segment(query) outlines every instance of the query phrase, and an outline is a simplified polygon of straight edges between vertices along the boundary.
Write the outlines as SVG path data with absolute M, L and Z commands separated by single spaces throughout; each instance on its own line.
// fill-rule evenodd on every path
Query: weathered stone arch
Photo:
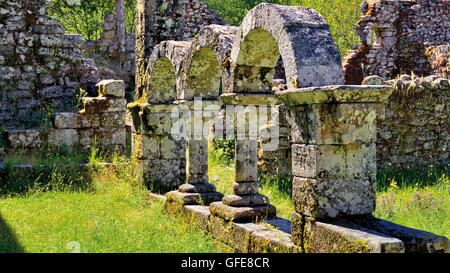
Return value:
M 190 42 L 164 41 L 155 47 L 148 61 L 148 65 L 146 71 L 142 77 L 142 90 L 138 89 L 137 100 L 139 100 L 154 104 L 165 104 L 174 102 L 177 98 L 177 83 L 180 79 L 179 74 L 181 66 L 184 61 L 186 52 L 190 45 Z
M 183 65 L 181 73 L 182 80 L 178 86 L 178 98 L 184 100 L 189 100 L 195 97 L 201 97 L 205 99 L 218 99 L 220 92 L 220 86 L 224 90 L 229 89 L 231 71 L 230 62 L 230 56 L 233 43 L 239 30 L 239 27 L 216 25 L 210 25 L 201 29 L 199 33 L 192 42 L 187 54 L 185 63 Z
M 227 92 L 248 92 L 271 93 L 274 68 L 281 54 L 284 63 L 288 88 L 344 84 L 344 77 L 338 50 L 332 39 L 327 22 L 318 12 L 310 8 L 297 6 L 286 6 L 271 4 L 260 4 L 250 11 L 244 19 L 240 27 L 240 32 L 234 43 L 231 55 L 231 59 L 235 64 L 233 76 L 233 88 Z

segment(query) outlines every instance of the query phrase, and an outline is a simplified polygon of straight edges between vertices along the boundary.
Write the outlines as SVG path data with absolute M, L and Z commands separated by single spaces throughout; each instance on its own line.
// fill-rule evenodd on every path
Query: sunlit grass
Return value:
M 171 219 L 164 211 L 162 202 L 146 200 L 147 192 L 133 182 L 133 178 L 127 174 L 132 172 L 129 166 L 122 166 L 123 169 L 105 169 L 96 174 L 94 178 L 94 188 L 92 192 L 81 191 L 62 191 L 46 192 L 35 190 L 22 197 L 9 198 L 0 198 L 0 252 L 69 252 L 74 250 L 74 246 L 79 245 L 81 252 L 96 253 L 114 252 L 125 253 L 186 253 L 224 252 L 225 248 L 215 242 L 208 234 L 187 224 L 181 219 Z M 123 178 L 128 177 L 129 181 Z

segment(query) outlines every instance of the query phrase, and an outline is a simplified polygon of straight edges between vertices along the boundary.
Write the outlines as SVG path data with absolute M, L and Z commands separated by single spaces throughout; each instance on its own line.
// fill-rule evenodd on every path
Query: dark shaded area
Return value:
M 51 191 L 65 190 L 76 191 L 76 190 L 89 191 L 93 189 L 92 182 L 92 166 L 87 165 L 69 166 L 59 166 L 55 165 L 51 166 L 42 166 L 38 167 L 26 165 L 22 165 L 14 166 L 7 164 L 0 169 L 0 196 L 21 196 L 26 194 L 32 190 Z
M 0 253 L 25 253 L 25 251 L 22 245 L 18 242 L 17 237 L 15 233 L 4 219 L 3 219 L 0 214 Z

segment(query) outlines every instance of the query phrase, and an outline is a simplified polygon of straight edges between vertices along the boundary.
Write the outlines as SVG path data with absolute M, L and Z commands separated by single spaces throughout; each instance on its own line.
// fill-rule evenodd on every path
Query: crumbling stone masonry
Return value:
M 357 48 L 348 52 L 344 62 L 344 70 L 346 77 L 346 84 L 360 84 L 365 76 L 378 75 L 385 79 L 393 78 L 397 75 L 414 73 L 419 76 L 432 74 L 433 69 L 427 57 L 427 47 L 450 44 L 450 23 L 449 2 L 445 0 L 424 0 L 404 1 L 382 0 L 370 0 L 362 4 L 361 8 L 362 16 L 355 26 L 356 32 L 360 38 L 360 42 Z
M 384 117 L 379 115 L 377 123 L 378 130 L 377 147 L 377 163 L 378 167 L 393 166 L 403 167 L 417 165 L 421 166 L 432 165 L 444 165 L 449 164 L 449 149 L 448 144 L 450 140 L 449 121 L 449 108 L 450 88 L 447 79 L 432 75 L 424 78 L 414 77 L 403 75 L 398 79 L 390 80 L 385 82 L 379 79 L 380 83 L 392 86 L 394 90 L 387 103 Z M 366 81 L 374 80 L 367 77 Z
M 384 85 L 346 86 L 338 52 L 329 32 L 328 25 L 320 14 L 310 8 L 260 4 L 247 14 L 234 39 L 229 34 L 235 30 L 213 26 L 206 27 L 192 42 L 165 41 L 158 45 L 150 58 L 146 61 L 149 65 L 139 77 L 142 81 L 142 88 L 138 90 L 138 100 L 127 107 L 133 112 L 135 161 L 145 162 L 141 152 L 151 154 L 163 148 L 148 141 L 155 139 L 155 134 L 144 140 L 146 132 L 158 129 L 166 123 L 152 121 L 168 114 L 163 109 L 174 109 L 176 104 L 184 105 L 187 111 L 192 109 L 192 96 L 206 98 L 206 105 L 217 105 L 217 95 L 225 106 L 235 106 L 232 116 L 226 111 L 226 119 L 242 130 L 233 131 L 236 142 L 235 154 L 236 172 L 232 195 L 223 197 L 222 202 L 212 202 L 209 207 L 189 204 L 200 203 L 196 194 L 215 193 L 213 185 L 208 184 L 205 129 L 199 139 L 188 139 L 190 165 L 187 178 L 178 168 L 186 159 L 179 153 L 175 171 L 163 166 L 166 175 L 159 182 L 164 189 L 183 181 L 189 182 L 166 195 L 166 206 L 169 212 L 182 213 L 221 240 L 242 251 L 303 252 L 449 252 L 448 238 L 407 228 L 374 218 L 371 214 L 375 211 L 376 191 L 375 187 L 376 171 L 377 113 L 383 113 L 384 103 L 393 91 L 391 87 Z M 265 196 L 258 194 L 258 182 L 257 155 L 259 130 L 245 127 L 248 121 L 260 119 L 262 106 L 279 105 L 283 103 L 287 109 L 292 141 L 292 166 L 294 175 L 293 198 L 296 212 L 291 222 L 276 217 L 276 210 Z M 280 57 L 284 60 L 287 89 L 272 93 L 274 72 Z M 143 174 L 155 175 L 159 170 L 154 167 L 141 169 Z M 182 142 L 173 142 L 170 147 L 185 152 Z M 183 124 L 194 128 L 199 120 L 194 118 Z M 278 231 L 253 222 L 262 222 L 279 227 Z M 220 96 L 220 75 L 225 76 Z M 177 137 L 180 131 L 174 130 L 171 137 Z M 262 122 L 267 125 L 267 119 L 263 117 Z M 159 161 L 153 158 L 149 163 Z M 223 45 L 216 41 L 226 41 Z M 200 108 L 197 113 L 207 108 Z
M 79 112 L 68 112 L 56 113 L 51 128 L 45 130 L 41 129 L 29 130 L 11 130 L 7 133 L 9 145 L 8 149 L 37 149 L 47 146 L 51 147 L 62 146 L 66 146 L 71 147 L 78 146 L 86 150 L 90 150 L 94 140 L 101 150 L 109 152 L 117 152 L 122 155 L 125 151 L 126 137 L 125 117 L 126 101 L 124 98 L 125 92 L 125 86 L 123 81 L 107 80 L 97 84 L 99 97 L 84 97 L 83 100 L 84 109 Z
M 125 24 L 125 2 L 130 0 L 115 0 L 115 10 L 114 14 L 109 14 L 105 15 L 104 20 L 102 37 L 99 40 L 83 42 L 82 52 L 84 56 L 94 59 L 99 68 L 99 74 L 102 79 L 120 79 L 125 81 L 128 95 L 129 98 L 134 91 L 135 83 L 135 34 L 130 34 L 126 33 Z
M 35 0 L 31 1 L 17 0 L 0 1 L 0 128 L 16 128 L 20 125 L 28 127 L 39 126 L 38 121 L 45 117 L 45 112 L 58 111 L 67 111 L 73 108 L 72 98 L 78 87 L 93 88 L 98 80 L 98 71 L 93 60 L 83 58 L 81 51 L 82 35 L 65 35 L 59 21 L 45 16 L 45 8 L 52 3 L 47 0 Z

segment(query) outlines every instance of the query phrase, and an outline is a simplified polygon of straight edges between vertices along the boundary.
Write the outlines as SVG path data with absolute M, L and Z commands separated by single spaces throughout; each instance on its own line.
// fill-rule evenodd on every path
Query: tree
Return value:
M 54 5 L 46 10 L 49 17 L 55 18 L 61 21 L 66 33 L 78 34 L 82 34 L 84 40 L 96 40 L 100 38 L 102 33 L 102 27 L 105 15 L 114 13 L 114 1 L 110 0 L 81 0 L 79 4 L 73 4 L 75 1 L 67 0 L 53 0 Z M 134 32 L 135 28 L 135 1 L 126 1 L 126 24 L 127 32 Z

